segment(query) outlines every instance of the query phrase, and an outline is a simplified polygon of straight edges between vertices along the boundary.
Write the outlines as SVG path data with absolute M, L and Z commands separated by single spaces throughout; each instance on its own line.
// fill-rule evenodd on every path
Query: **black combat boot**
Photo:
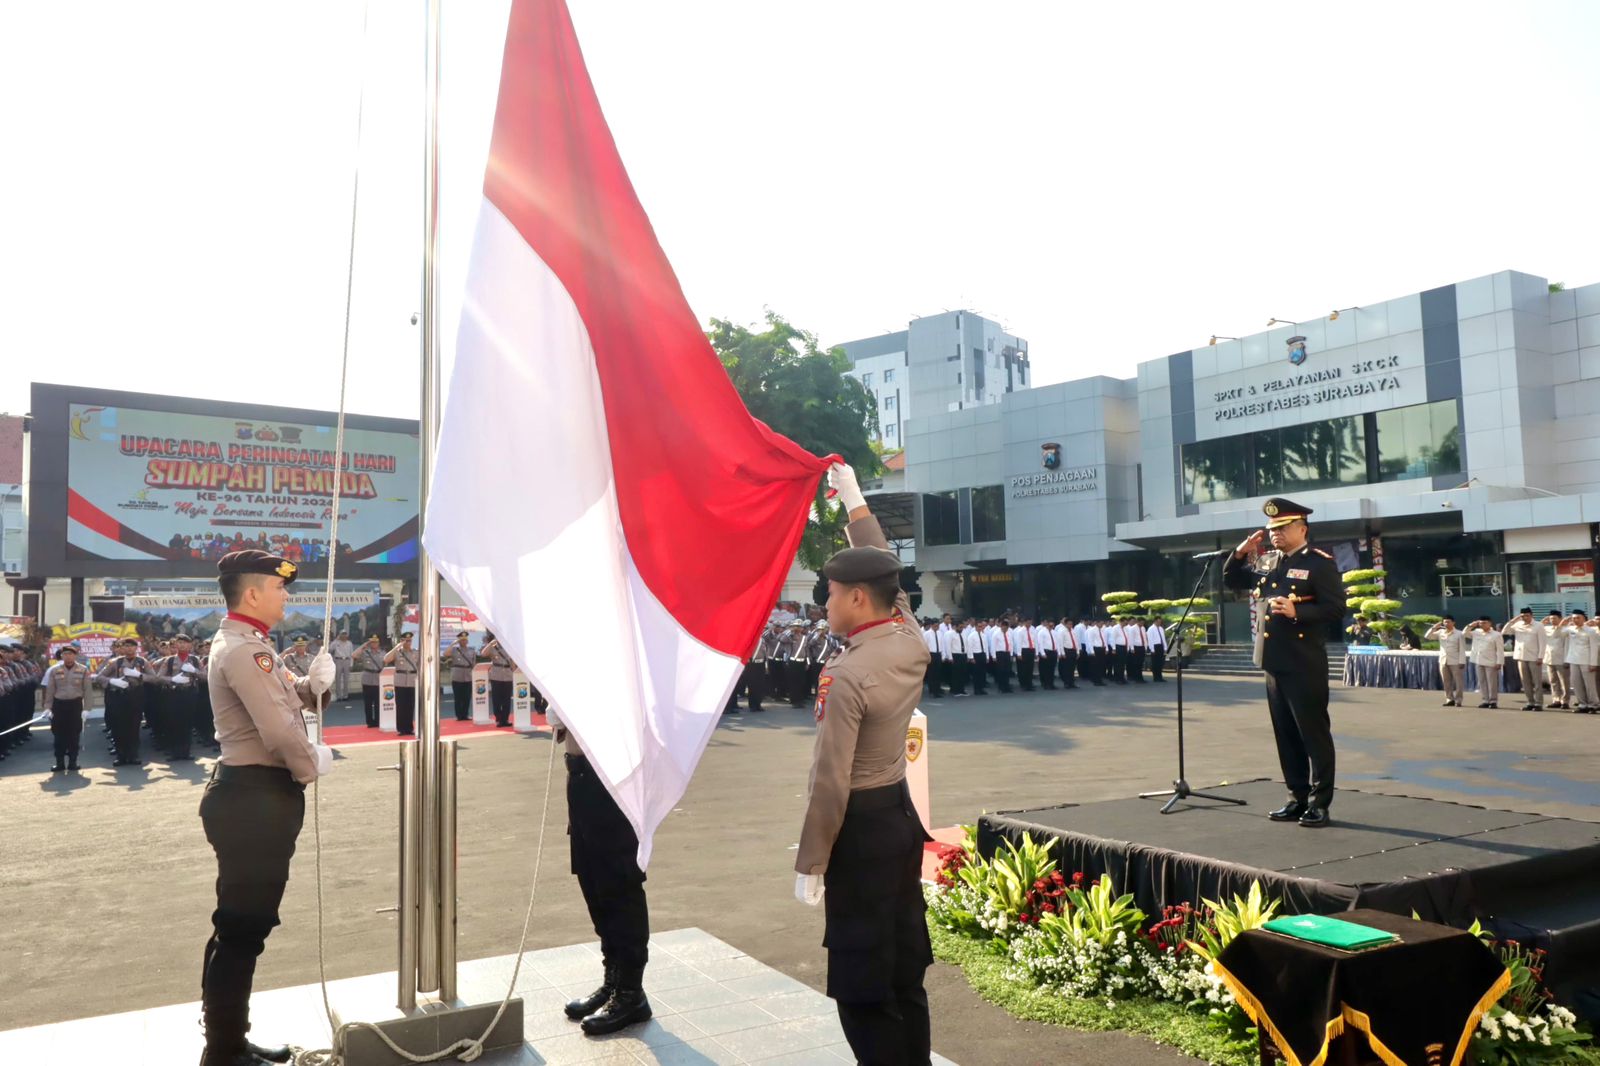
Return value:
M 581 1020 L 601 1009 L 610 999 L 616 987 L 616 968 L 607 962 L 604 966 L 604 974 L 601 986 L 588 996 L 568 1002 L 564 1008 L 564 1012 L 571 1020 Z
M 652 1011 L 642 986 L 643 969 L 626 969 L 618 968 L 615 975 L 616 983 L 610 998 L 600 1009 L 584 1018 L 581 1023 L 584 1033 L 591 1036 L 607 1035 L 652 1018 Z

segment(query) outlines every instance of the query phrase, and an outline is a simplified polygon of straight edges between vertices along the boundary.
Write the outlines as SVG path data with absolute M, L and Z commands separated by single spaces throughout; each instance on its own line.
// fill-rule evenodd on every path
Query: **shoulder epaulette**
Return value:
M 1332 560 L 1333 556 L 1328 552 L 1322 549 L 1313 547 L 1312 551 L 1316 554 L 1323 556 L 1325 558 Z

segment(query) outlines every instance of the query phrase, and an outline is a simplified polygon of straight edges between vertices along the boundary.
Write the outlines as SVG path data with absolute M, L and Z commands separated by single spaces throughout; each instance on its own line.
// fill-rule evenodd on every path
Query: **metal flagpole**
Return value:
M 420 854 L 412 868 L 418 871 L 415 959 L 417 990 L 426 994 L 441 989 L 440 957 L 455 958 L 454 944 L 446 951 L 440 938 L 454 935 L 454 922 L 446 930 L 441 921 L 440 883 L 452 884 L 455 878 L 441 876 L 442 865 L 455 857 L 441 853 L 441 801 L 439 735 L 440 690 L 439 617 L 440 580 L 421 542 L 420 531 L 433 471 L 440 417 L 439 344 L 436 263 L 438 228 L 438 156 L 441 14 L 442 0 L 428 0 L 425 55 L 424 247 L 421 311 L 422 359 L 420 426 L 419 559 L 419 667 L 417 679 L 416 719 L 419 787 L 414 792 L 415 809 L 411 813 L 420 827 Z M 455 976 L 452 972 L 442 982 L 454 992 Z

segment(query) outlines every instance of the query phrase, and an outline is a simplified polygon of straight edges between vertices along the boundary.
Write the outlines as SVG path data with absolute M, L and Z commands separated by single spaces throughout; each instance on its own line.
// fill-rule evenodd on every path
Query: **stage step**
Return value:
M 1192 673 L 1234 676 L 1256 675 L 1261 671 L 1252 663 L 1253 647 L 1247 644 L 1216 644 L 1205 647 L 1185 670 Z M 1345 652 L 1343 645 L 1328 645 L 1329 679 L 1336 682 L 1343 678 Z

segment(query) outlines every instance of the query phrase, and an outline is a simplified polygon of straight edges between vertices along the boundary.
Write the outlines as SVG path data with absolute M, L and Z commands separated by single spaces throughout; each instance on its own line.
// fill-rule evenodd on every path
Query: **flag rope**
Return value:
M 391 1052 L 410 1063 L 433 1063 L 453 1056 L 466 1063 L 480 1058 L 487 1040 L 501 1021 L 513 997 L 526 951 L 541 870 L 557 744 L 552 724 L 550 751 L 528 902 L 514 967 L 506 992 L 494 1016 L 480 1038 L 464 1038 L 433 1053 L 416 1054 L 398 1046 L 382 1028 L 370 1022 L 337 1023 L 329 1000 L 326 958 L 319 778 L 312 783 L 312 801 L 319 982 L 324 1013 L 333 1036 L 331 1049 L 294 1049 L 293 1066 L 343 1066 L 347 1034 L 362 1029 L 374 1031 Z M 364 0 L 361 40 L 363 61 L 358 94 L 340 381 L 335 433 L 335 475 L 331 507 L 327 572 L 325 585 L 322 647 L 325 655 L 331 643 L 333 600 L 339 548 L 338 536 L 344 465 L 344 438 L 361 166 L 360 158 L 367 84 L 365 57 L 368 49 L 371 0 Z M 321 741 L 321 715 L 332 700 L 318 706 L 318 737 Z

